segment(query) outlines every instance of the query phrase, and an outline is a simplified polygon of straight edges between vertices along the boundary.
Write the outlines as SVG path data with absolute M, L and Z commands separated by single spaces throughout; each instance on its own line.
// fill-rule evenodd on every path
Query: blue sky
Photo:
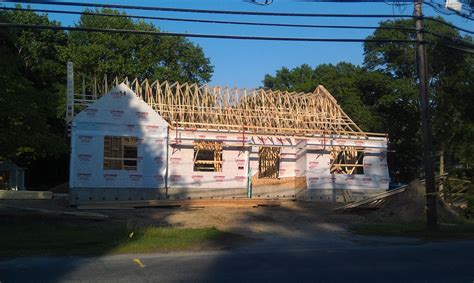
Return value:
M 279 42 L 248 41 L 213 39 L 200 39 L 192 38 L 191 41 L 202 47 L 206 55 L 214 66 L 214 72 L 210 85 L 225 85 L 250 88 L 261 86 L 265 74 L 275 74 L 276 70 L 284 66 L 292 68 L 305 63 L 314 66 L 325 63 L 330 63 L 334 64 L 343 61 L 359 64 L 363 63 L 363 50 L 362 43 Z M 336 3 L 320 2 L 315 3 L 286 0 L 274 0 L 273 4 L 268 6 L 260 6 L 237 0 L 187 0 L 175 1 L 167 0 L 155 1 L 147 0 L 125 1 L 88 1 L 90 2 L 184 8 L 232 10 L 313 13 L 337 13 L 412 14 L 413 7 L 411 3 L 405 6 L 397 7 L 384 3 Z M 314 29 L 306 28 L 263 27 L 174 22 L 167 21 L 153 21 L 155 25 L 160 27 L 163 31 L 215 34 L 297 37 L 340 38 L 364 38 L 371 34 L 371 30 Z M 278 23 L 292 23 L 342 25 L 377 25 L 382 19 L 305 18 L 273 17 L 230 15 L 193 14 L 151 11 L 137 11 L 126 11 L 131 14 L 222 20 L 271 22 Z M 455 16 L 443 16 L 449 21 L 463 28 L 474 29 L 474 22 Z M 59 21 L 64 25 L 73 25 L 78 20 L 78 16 L 54 14 L 50 14 L 50 18 Z M 75 10 L 81 11 L 77 8 L 46 5 L 31 5 L 36 8 Z M 425 5 L 424 10 L 425 15 L 439 15 L 433 9 Z

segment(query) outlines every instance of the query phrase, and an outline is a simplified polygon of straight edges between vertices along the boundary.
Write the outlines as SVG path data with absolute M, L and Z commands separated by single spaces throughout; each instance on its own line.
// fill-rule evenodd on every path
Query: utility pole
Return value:
M 422 133 L 424 159 L 424 163 L 426 186 L 426 213 L 428 229 L 433 231 L 437 229 L 437 194 L 435 184 L 432 142 L 432 129 L 430 111 L 430 105 L 428 91 L 427 68 L 425 45 L 423 37 L 422 0 L 415 0 L 414 12 L 416 17 L 415 24 L 417 40 L 416 53 L 416 61 L 419 84 L 419 93 Z

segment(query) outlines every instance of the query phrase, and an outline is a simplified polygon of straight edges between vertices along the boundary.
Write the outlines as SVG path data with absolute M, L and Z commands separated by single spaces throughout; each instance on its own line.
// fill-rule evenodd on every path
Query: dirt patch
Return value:
M 214 227 L 222 231 L 244 235 L 251 238 L 272 238 L 277 237 L 286 238 L 310 238 L 319 233 L 339 231 L 345 231 L 351 224 L 365 220 L 360 215 L 335 214 L 331 210 L 339 204 L 289 201 L 282 201 L 280 206 L 276 207 L 235 208 L 223 207 L 189 208 L 143 208 L 131 210 L 89 210 L 95 212 L 109 216 L 109 218 L 100 222 L 75 219 L 71 217 L 48 217 L 47 221 L 55 221 L 59 223 L 76 223 L 80 225 L 103 225 L 124 224 L 135 227 L 144 227 L 148 226 L 161 227 L 194 228 L 209 228 Z M 78 211 L 74 208 L 69 206 L 61 200 L 51 200 L 49 201 L 11 201 L 7 203 L 13 206 L 22 206 L 35 207 L 52 210 Z M 18 215 L 15 217 L 27 220 L 28 215 Z M 30 217 L 38 219 L 36 215 Z
M 382 221 L 383 220 L 389 220 L 391 217 L 404 222 L 411 222 L 424 221 L 426 218 L 426 207 L 425 186 L 420 181 L 416 180 L 411 183 L 404 192 L 392 196 L 387 199 L 385 204 L 381 208 L 370 215 L 370 219 Z M 443 221 L 451 221 L 457 219 L 457 215 L 453 211 L 448 208 L 441 202 L 439 202 L 437 208 L 439 219 Z

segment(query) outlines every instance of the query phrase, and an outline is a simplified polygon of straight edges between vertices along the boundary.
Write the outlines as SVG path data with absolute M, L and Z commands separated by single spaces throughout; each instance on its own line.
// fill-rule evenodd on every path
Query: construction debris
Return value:
M 353 211 L 377 210 L 377 212 L 374 216 L 384 219 L 394 217 L 400 220 L 409 222 L 412 221 L 421 221 L 425 219 L 426 205 L 426 196 L 424 180 L 416 180 L 407 185 L 393 190 L 387 191 L 362 201 L 354 202 L 335 209 L 333 210 L 346 212 Z M 447 220 L 457 219 L 460 215 L 448 205 L 442 197 L 438 197 L 438 208 L 437 208 L 440 219 Z
M 50 191 L 24 191 L 4 190 L 0 190 L 0 199 L 3 200 L 47 200 L 52 199 L 53 195 L 54 194 Z
M 390 197 L 395 195 L 406 191 L 408 185 L 381 193 L 366 199 L 350 203 L 335 209 L 332 211 L 353 210 L 371 210 L 380 208 L 386 201 Z
M 443 176 L 439 179 L 440 187 L 439 193 L 441 198 L 452 208 L 461 210 L 466 209 L 468 205 L 468 201 L 465 197 L 467 192 L 472 188 L 472 182 L 467 180 L 463 180 L 455 178 L 448 178 L 447 176 Z

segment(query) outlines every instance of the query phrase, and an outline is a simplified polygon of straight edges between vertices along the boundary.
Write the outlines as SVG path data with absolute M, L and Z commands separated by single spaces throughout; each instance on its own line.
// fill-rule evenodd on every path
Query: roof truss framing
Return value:
M 95 79 L 87 86 L 90 90 L 88 95 L 83 81 L 82 94 L 75 95 L 75 105 L 82 108 L 107 92 L 110 86 L 123 82 L 156 111 L 173 127 L 188 128 L 226 130 L 258 134 L 293 135 L 311 136 L 318 135 L 351 135 L 364 136 L 381 134 L 363 132 L 340 107 L 335 99 L 321 84 L 311 93 L 293 92 L 264 89 L 253 89 L 253 90 L 192 84 L 175 82 L 161 81 L 150 82 L 146 79 L 142 81 L 136 79 L 130 82 L 126 77 L 122 82 L 116 78 L 112 83 L 107 83 L 107 77 L 101 83 Z

